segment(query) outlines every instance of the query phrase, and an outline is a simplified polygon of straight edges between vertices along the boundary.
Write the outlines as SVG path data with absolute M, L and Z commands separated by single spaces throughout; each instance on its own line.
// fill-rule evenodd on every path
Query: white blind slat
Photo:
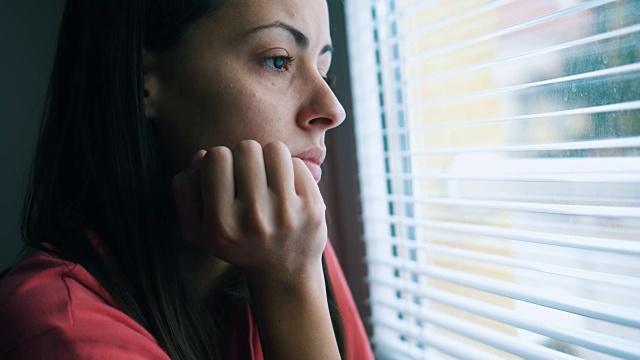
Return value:
M 483 63 L 465 66 L 440 73 L 417 77 L 404 80 L 395 85 L 399 90 L 403 87 L 418 86 L 449 77 L 462 75 L 467 72 L 476 71 L 501 65 L 516 61 L 522 61 L 532 57 L 539 56 L 590 44 L 597 48 L 595 43 L 630 35 L 640 32 L 640 25 L 634 25 L 624 28 L 572 41 L 562 44 L 534 51 L 524 54 L 493 60 Z M 503 89 L 494 89 L 484 92 L 479 92 L 475 94 L 465 94 L 465 98 L 469 98 L 506 92 L 512 90 L 516 90 L 530 88 L 536 86 L 549 85 L 569 81 L 582 80 L 600 76 L 620 74 L 633 69 L 635 64 L 628 64 L 611 70 L 607 69 L 571 76 L 502 88 Z M 630 46 L 637 45 L 640 40 L 632 37 Z M 455 97 L 450 97 L 446 99 L 441 99 L 437 102 L 447 101 L 447 99 L 459 99 Z M 433 103 L 437 103 L 434 101 L 427 103 L 421 103 L 420 107 Z M 379 69 L 382 70 L 391 70 L 389 69 Z M 392 64 L 389 68 L 393 68 Z
M 594 196 L 584 196 L 574 195 L 554 196 L 542 194 L 506 194 L 503 192 L 486 192 L 482 194 L 472 193 L 465 197 L 455 198 L 458 199 L 470 199 L 474 200 L 479 199 L 483 200 L 490 197 L 508 202 L 519 202 L 536 201 L 536 203 L 544 203 L 555 204 L 559 203 L 568 204 L 579 203 L 602 204 L 597 206 L 610 206 L 606 204 L 616 204 L 622 208 L 640 206 L 640 200 L 633 197 L 626 197 L 602 196 L 602 194 L 594 194 Z M 402 201 L 407 198 L 414 198 L 418 202 L 429 202 L 423 199 L 439 198 L 443 194 L 437 193 L 429 197 L 421 196 L 395 195 L 391 194 L 385 196 L 384 194 L 362 193 L 361 198 L 366 201 L 377 202 L 383 201 L 385 202 Z
M 584 80 L 592 80 L 597 78 L 601 81 L 611 81 L 611 76 L 630 73 L 634 76 L 640 76 L 637 72 L 640 70 L 640 63 L 636 63 L 585 73 L 522 84 L 473 92 L 469 92 L 452 96 L 435 97 L 425 101 L 406 102 L 406 107 L 410 109 L 416 109 L 453 102 L 475 99 L 487 96 L 508 93 L 512 93 L 522 90 L 534 90 L 538 87 L 553 85 Z
M 537 259 L 532 261 L 543 264 L 561 264 L 569 266 L 578 258 L 585 258 L 589 260 L 583 262 L 585 266 L 592 266 L 597 269 L 602 268 L 619 270 L 604 273 L 633 277 L 640 272 L 640 262 L 635 261 L 635 257 L 627 255 L 612 254 L 608 256 L 595 252 L 598 256 L 588 257 L 589 253 L 593 254 L 593 250 L 584 250 L 567 247 L 554 246 L 550 249 L 549 245 L 538 243 L 520 243 L 516 245 L 507 240 L 479 235 L 470 234 L 470 236 L 450 236 L 455 233 L 433 229 L 430 235 L 438 240 L 438 244 L 463 249 L 485 248 L 490 249 L 503 248 L 507 246 L 517 249 L 519 256 L 514 258 L 518 260 L 523 260 L 527 265 L 526 259 Z M 388 244 L 398 242 L 404 246 L 419 245 L 415 240 L 399 237 L 385 237 L 386 241 L 380 241 L 383 237 L 380 232 L 366 232 L 365 236 L 371 245 L 384 244 L 388 253 Z M 585 267 L 572 267 L 580 270 Z M 514 255 L 508 252 L 509 257 Z M 486 253 L 477 251 L 482 255 Z
M 475 251 L 461 249 L 430 244 L 418 243 L 412 240 L 395 238 L 392 240 L 378 236 L 370 236 L 369 239 L 373 242 L 399 246 L 416 249 L 425 250 L 434 256 L 441 255 L 445 255 L 465 258 L 471 260 L 529 270 L 564 276 L 568 277 L 630 288 L 635 290 L 635 295 L 639 294 L 640 284 L 635 277 L 617 275 L 604 273 L 564 266 L 519 259 L 514 259 L 511 257 L 487 254 Z
M 419 339 L 422 344 L 425 344 L 451 356 L 461 359 L 476 360 L 490 360 L 495 359 L 495 355 L 486 352 L 478 348 L 456 342 L 446 337 L 435 334 L 427 334 L 421 329 L 403 324 L 395 323 L 386 318 L 374 316 L 371 320 L 376 325 L 392 330 L 409 338 L 414 339 Z M 418 349 L 405 346 L 398 342 L 388 344 L 388 339 L 384 339 L 386 350 L 402 353 L 407 353 L 419 358 L 423 357 L 423 350 Z M 394 356 L 391 352 L 388 356 Z
M 614 2 L 616 0 L 594 0 L 584 2 L 580 5 L 563 10 L 547 15 L 518 24 L 509 27 L 451 44 L 444 47 L 428 51 L 409 59 L 412 62 L 420 61 L 455 50 L 471 46 L 478 43 L 491 40 L 508 35 L 512 33 L 520 31 L 564 17 L 568 15 L 583 11 L 597 7 Z
M 453 307 L 497 321 L 512 325 L 519 328 L 534 332 L 564 341 L 622 358 L 631 358 L 638 354 L 637 344 L 631 341 L 580 329 L 571 329 L 546 325 L 535 318 L 530 318 L 520 315 L 515 311 L 467 298 L 454 294 L 435 289 L 426 290 L 416 285 L 405 281 L 401 283 L 381 280 L 373 280 L 372 284 L 386 286 L 415 294 L 423 298 L 438 302 Z M 394 308 L 401 312 L 406 312 L 405 304 L 399 304 Z
M 626 102 L 604 105 L 557 111 L 520 115 L 470 120 L 466 121 L 434 123 L 426 126 L 417 126 L 409 128 L 393 129 L 387 129 L 383 131 L 383 135 L 395 135 L 408 133 L 409 131 L 413 134 L 417 134 L 425 132 L 460 127 L 465 127 L 483 125 L 494 123 L 510 122 L 537 119 L 562 117 L 582 115 L 591 115 L 614 112 L 629 111 L 640 109 L 640 101 L 630 101 Z M 366 133 L 361 135 L 366 137 Z
M 429 198 L 401 196 L 388 196 L 386 197 L 366 197 L 365 199 L 369 201 L 386 201 L 400 203 L 414 203 L 430 205 L 441 205 L 471 208 L 516 211 L 569 215 L 586 216 L 611 217 L 640 218 L 640 208 L 636 207 L 612 206 L 565 205 L 561 204 L 537 203 L 509 201 L 499 201 L 451 198 L 431 197 Z
M 560 51 L 574 48 L 616 38 L 634 34 L 640 32 L 640 25 L 633 25 L 627 27 L 571 41 L 565 43 L 544 48 L 517 55 L 492 60 L 478 64 L 474 64 L 437 73 L 404 80 L 404 82 L 398 84 L 398 87 L 405 86 L 415 86 L 442 79 L 463 74 L 468 72 L 480 70 L 519 61 L 524 61 L 530 58 Z
M 397 39 L 406 39 L 420 35 L 452 25 L 494 9 L 499 8 L 514 3 L 516 0 L 496 0 L 478 6 L 470 10 L 464 11 L 451 17 L 436 21 L 428 25 L 412 31 L 409 31 L 405 34 L 400 34 L 394 41 Z M 381 17 L 378 16 L 374 26 L 383 26 L 391 20 L 396 20 L 401 16 L 417 12 L 434 5 L 432 1 L 419 1 L 413 5 L 399 11 L 388 13 Z
M 365 217 L 364 221 L 371 221 L 398 224 L 417 226 L 460 233 L 467 233 L 519 241 L 537 243 L 556 246 L 615 253 L 636 256 L 640 256 L 640 242 L 572 235 L 547 233 L 534 231 L 505 228 L 483 225 L 477 225 L 460 223 L 448 221 L 428 220 L 422 220 L 411 218 L 405 218 L 394 216 L 382 217 Z
M 436 148 L 414 151 L 399 151 L 395 152 L 387 151 L 384 153 L 385 157 L 394 156 L 415 156 L 445 154 L 472 153 L 495 152 L 519 152 L 542 151 L 579 150 L 587 150 L 608 149 L 631 148 L 640 147 L 640 137 L 628 137 L 623 138 L 600 140 L 539 144 L 517 145 L 487 146 L 467 146 L 451 148 Z
M 440 313 L 434 312 L 428 312 L 413 304 L 407 303 L 402 303 L 386 300 L 373 300 L 371 304 L 387 307 L 394 309 L 402 309 L 402 312 L 421 320 L 426 321 L 475 340 L 495 347 L 521 357 L 533 360 L 549 360 L 553 359 L 562 360 L 577 360 L 578 358 L 568 355 L 559 353 L 539 345 L 533 344 L 488 328 L 484 327 Z
M 421 274 L 459 285 L 468 287 L 515 299 L 596 319 L 636 328 L 640 327 L 640 310 L 618 306 L 614 306 L 604 303 L 576 297 L 554 294 L 554 298 L 548 298 L 541 294 L 535 289 L 525 286 L 466 273 L 459 271 L 421 264 L 410 264 L 400 261 L 370 257 L 366 260 L 371 264 L 388 266 L 392 268 L 406 270 Z
M 577 173 L 569 174 L 502 174 L 498 173 L 488 174 L 454 174 L 442 172 L 435 172 L 430 174 L 378 174 L 374 173 L 364 174 L 367 176 L 382 176 L 387 179 L 404 180 L 456 180 L 479 181 L 500 181 L 511 182 L 515 181 L 522 182 L 542 182 L 595 183 L 628 183 L 635 184 L 640 183 L 640 174 L 632 173 L 610 174 Z

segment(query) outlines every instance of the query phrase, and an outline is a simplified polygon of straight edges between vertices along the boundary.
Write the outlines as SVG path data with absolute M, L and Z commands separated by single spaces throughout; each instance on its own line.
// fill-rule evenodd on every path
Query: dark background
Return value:
M 0 181 L 0 271 L 15 260 L 21 247 L 19 228 L 19 222 L 26 181 L 34 147 L 53 58 L 59 24 L 64 4 L 64 0 L 0 0 L 0 152 L 2 160 L 2 174 Z

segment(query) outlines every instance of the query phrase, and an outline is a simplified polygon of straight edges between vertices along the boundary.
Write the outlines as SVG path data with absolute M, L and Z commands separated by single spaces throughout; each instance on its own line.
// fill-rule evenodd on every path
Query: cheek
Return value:
M 214 124 L 209 140 L 215 140 L 216 144 L 232 147 L 241 140 L 252 139 L 264 144 L 277 140 L 285 140 L 289 129 L 294 123 L 293 118 L 292 103 L 287 101 L 281 92 L 277 91 L 276 87 L 270 83 L 265 88 L 261 83 L 254 81 L 239 82 L 235 81 L 216 87 L 216 91 L 212 91 L 210 97 L 204 101 L 203 108 L 207 109 L 208 117 Z
M 252 139 L 264 144 L 277 140 L 288 143 L 295 134 L 295 92 L 282 82 L 260 74 L 252 73 L 245 68 L 230 65 L 226 67 L 198 67 L 201 71 L 195 71 L 183 75 L 180 81 L 167 98 L 172 104 L 165 120 L 164 136 L 168 139 L 169 150 L 176 159 L 177 169 L 184 167 L 197 150 L 218 146 L 234 147 L 241 140 Z M 217 68 L 224 68 L 228 70 L 223 73 L 212 71 Z

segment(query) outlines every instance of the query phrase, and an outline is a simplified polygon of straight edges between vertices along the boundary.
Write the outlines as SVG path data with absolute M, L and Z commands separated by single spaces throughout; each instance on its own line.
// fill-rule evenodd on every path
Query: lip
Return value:
M 320 180 L 322 173 L 321 165 L 326 157 L 326 150 L 323 148 L 314 148 L 299 153 L 292 156 L 301 159 L 310 171 L 317 183 Z

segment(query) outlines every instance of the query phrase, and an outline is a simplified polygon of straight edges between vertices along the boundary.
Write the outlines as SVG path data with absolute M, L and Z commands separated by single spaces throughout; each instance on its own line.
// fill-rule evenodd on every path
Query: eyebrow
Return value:
M 275 21 L 275 22 L 268 24 L 258 26 L 251 29 L 242 36 L 245 37 L 256 32 L 268 29 L 277 28 L 283 29 L 289 32 L 293 37 L 297 45 L 302 48 L 306 49 L 309 45 L 309 38 L 300 31 L 292 26 L 285 23 L 281 21 Z M 325 45 L 320 52 L 319 56 L 320 55 L 333 52 L 333 47 L 330 45 Z

